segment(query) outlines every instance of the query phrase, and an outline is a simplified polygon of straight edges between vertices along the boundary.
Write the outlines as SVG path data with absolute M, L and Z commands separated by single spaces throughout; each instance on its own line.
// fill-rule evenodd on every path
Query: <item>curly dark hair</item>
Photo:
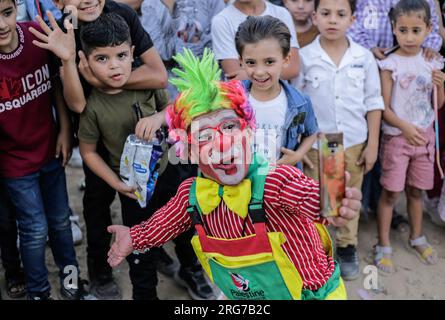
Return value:
M 100 47 L 118 46 L 125 42 L 129 43 L 131 46 L 131 38 L 129 26 L 125 20 L 119 15 L 115 13 L 107 13 L 99 16 L 96 20 L 87 23 L 81 26 L 80 34 L 80 38 L 83 50 L 87 56 L 90 54 L 93 49 Z

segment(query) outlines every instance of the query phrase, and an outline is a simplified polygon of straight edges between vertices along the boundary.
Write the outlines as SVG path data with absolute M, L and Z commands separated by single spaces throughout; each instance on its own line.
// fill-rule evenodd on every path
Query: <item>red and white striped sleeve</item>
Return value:
M 320 220 L 319 186 L 318 182 L 304 175 L 300 170 L 295 167 L 286 165 L 277 166 L 276 169 L 270 172 L 266 180 L 264 199 L 268 201 L 271 204 L 279 207 L 290 213 L 302 215 L 311 220 Z
M 194 178 L 189 178 L 180 185 L 176 194 L 168 203 L 158 210 L 147 220 L 138 225 L 133 226 L 130 230 L 130 236 L 131 236 L 134 249 L 141 251 L 153 247 L 158 247 L 175 238 L 182 233 L 186 231 L 192 226 L 192 222 L 186 210 L 188 205 L 189 193 L 190 188 L 193 182 Z

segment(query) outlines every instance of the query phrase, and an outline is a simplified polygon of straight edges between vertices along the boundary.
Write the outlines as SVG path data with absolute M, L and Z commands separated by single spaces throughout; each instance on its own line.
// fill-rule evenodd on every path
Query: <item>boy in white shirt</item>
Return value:
M 291 15 L 285 8 L 273 4 L 264 0 L 235 0 L 234 3 L 229 5 L 217 15 L 213 17 L 211 26 L 213 50 L 216 58 L 220 63 L 227 80 L 235 79 L 240 80 L 248 79 L 246 72 L 241 68 L 237 51 L 235 47 L 235 35 L 240 24 L 249 16 L 262 16 L 269 15 L 283 21 L 291 31 L 291 56 L 289 65 L 283 71 L 280 78 L 284 80 L 289 80 L 294 78 L 298 75 L 300 62 L 298 52 L 299 47 L 295 31 L 295 27 Z
M 320 34 L 315 41 L 301 50 L 302 67 L 297 83 L 298 87 L 311 98 L 318 123 L 321 132 L 343 132 L 344 138 L 346 168 L 351 175 L 350 186 L 361 188 L 364 173 L 368 172 L 373 166 L 377 157 L 381 114 L 384 107 L 380 84 L 378 68 L 372 53 L 354 42 L 346 36 L 346 31 L 354 20 L 353 14 L 356 0 L 316 0 L 313 21 L 319 29 Z M 358 229 L 358 217 L 337 230 L 336 241 L 342 276 L 345 280 L 352 280 L 359 276 L 359 261 L 356 250 Z M 305 174 L 318 180 L 318 151 L 315 144 L 307 155 L 314 165 L 313 169 L 304 167 Z

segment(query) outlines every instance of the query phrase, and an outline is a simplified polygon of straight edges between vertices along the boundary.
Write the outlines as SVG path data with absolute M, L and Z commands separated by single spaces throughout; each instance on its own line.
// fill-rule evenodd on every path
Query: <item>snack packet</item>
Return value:
M 149 141 L 139 139 L 133 134 L 129 135 L 126 140 L 120 163 L 120 178 L 129 186 L 134 186 L 138 189 L 135 192 L 139 205 L 144 209 L 152 196 L 155 188 L 158 176 L 158 163 L 163 154 L 162 144 L 165 142 L 165 133 L 160 130 L 156 131 L 156 137 Z

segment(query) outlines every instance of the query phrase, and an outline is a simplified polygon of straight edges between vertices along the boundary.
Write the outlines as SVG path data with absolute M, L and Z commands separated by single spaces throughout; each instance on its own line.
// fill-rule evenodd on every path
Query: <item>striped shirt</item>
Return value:
M 320 238 L 313 221 L 327 223 L 319 214 L 319 186 L 317 182 L 307 177 L 294 166 L 278 166 L 267 175 L 264 190 L 264 207 L 267 219 L 266 227 L 268 232 L 281 231 L 287 240 L 282 246 L 283 250 L 294 264 L 302 277 L 304 289 L 316 290 L 323 286 L 332 274 L 335 266 L 332 258 L 326 255 Z M 133 243 L 133 247 L 137 250 L 160 246 L 192 227 L 192 222 L 186 210 L 188 205 L 189 190 L 195 178 L 191 178 L 184 181 L 180 186 L 177 193 L 165 206 L 160 209 L 149 219 L 131 228 L 130 233 Z M 243 219 L 227 208 L 222 200 L 218 206 L 211 214 L 203 216 L 204 228 L 208 235 L 219 238 L 231 239 L 254 234 L 254 229 L 250 217 Z

